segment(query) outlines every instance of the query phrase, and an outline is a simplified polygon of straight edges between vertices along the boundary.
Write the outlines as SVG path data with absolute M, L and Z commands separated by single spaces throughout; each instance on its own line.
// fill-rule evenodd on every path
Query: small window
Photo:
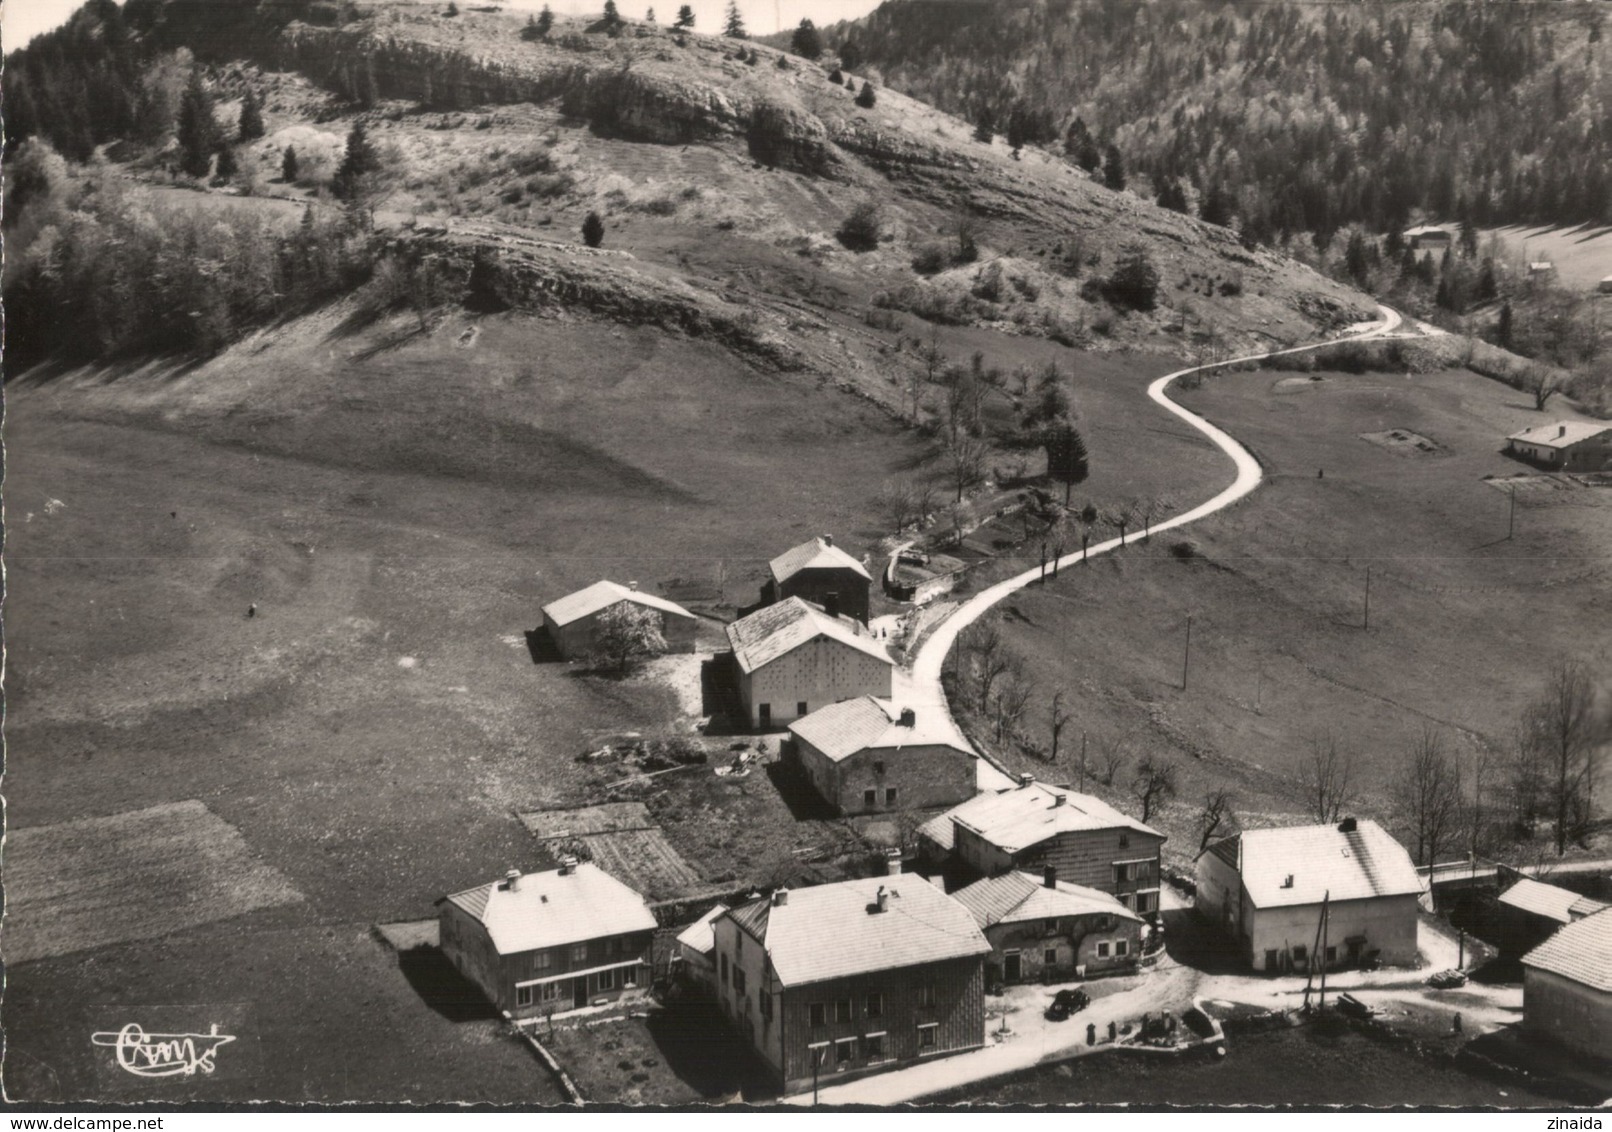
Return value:
M 1122 831 L 1119 836 L 1119 848 L 1124 849 L 1129 848 L 1130 840 L 1128 833 Z
M 896 804 L 897 800 L 897 788 L 890 787 L 885 789 L 885 802 L 887 806 L 892 806 Z
M 917 1004 L 921 1007 L 934 1007 L 937 1001 L 936 988 L 933 983 L 922 983 L 917 988 Z
M 612 957 L 616 955 L 619 941 L 616 937 L 609 937 L 604 942 L 604 953 L 606 957 Z
M 938 1044 L 938 1022 L 918 1025 L 918 1043 L 920 1050 L 935 1049 Z
M 572 947 L 571 952 L 571 958 L 573 962 L 586 962 L 588 958 L 588 948 L 586 944 L 577 944 Z
M 746 972 L 741 968 L 735 965 L 733 972 L 733 981 L 736 992 L 742 994 L 746 992 L 747 986 Z
M 1294 945 L 1292 949 L 1292 958 L 1295 963 L 1302 963 L 1306 961 L 1308 957 L 1307 947 L 1304 945 Z
M 1128 951 L 1128 941 L 1123 939 L 1115 941 L 1115 955 L 1119 957 L 1127 956 Z
M 883 1000 L 881 992 L 869 992 L 866 999 L 867 1018 L 879 1018 L 883 1016 Z
M 884 774 L 886 769 L 884 761 L 880 760 L 873 763 L 873 769 L 875 774 L 880 775 Z
M 1143 913 L 1150 913 L 1158 910 L 1158 894 L 1154 892 L 1137 893 L 1136 900 L 1136 911 Z
M 524 1007 L 531 1006 L 533 1002 L 534 987 L 529 985 L 527 986 L 520 986 L 516 988 L 516 1003 L 517 1007 Z
M 769 1021 L 773 1018 L 773 1004 L 771 996 L 763 994 L 760 998 L 760 1012 L 762 1017 Z
M 837 1023 L 849 1022 L 853 1020 L 852 1002 L 849 998 L 835 1001 L 834 1008 L 834 1018 Z
M 1117 864 L 1114 866 L 1115 872 L 1115 878 L 1116 882 L 1128 882 L 1134 878 L 1134 867 L 1130 864 Z
M 531 959 L 531 970 L 536 971 L 549 970 L 552 963 L 552 956 L 550 952 L 546 951 L 540 951 L 533 953 Z
M 1044 923 L 1044 930 L 1050 934 L 1056 934 L 1059 929 L 1059 920 L 1055 919 L 1047 919 Z
M 865 1039 L 865 1056 L 870 1061 L 879 1061 L 885 1058 L 884 1034 L 868 1035 Z
M 876 805 L 877 793 L 875 789 L 868 789 L 863 792 L 863 801 L 865 806 L 872 807 Z
M 1110 944 L 1105 941 L 1097 943 L 1097 948 L 1096 953 L 1099 958 L 1107 958 L 1110 954 Z
M 729 963 L 728 956 L 724 953 L 719 956 L 720 976 L 722 984 L 727 984 L 730 978 L 729 971 Z
M 600 972 L 597 977 L 598 991 L 605 991 L 614 989 L 615 983 L 615 971 L 612 969 L 607 969 Z M 742 977 L 742 972 L 737 972 L 738 975 Z M 742 991 L 742 984 L 738 989 Z
M 734 938 L 734 957 L 736 961 L 742 957 L 743 949 L 743 934 L 736 934 Z
M 1043 962 L 1048 967 L 1055 967 L 1058 963 L 1058 950 L 1055 948 L 1048 948 L 1044 950 Z
M 806 701 L 797 702 L 796 714 L 800 716 L 805 716 L 808 712 L 808 705 Z
M 852 1038 L 840 1039 L 835 1042 L 835 1059 L 837 1063 L 842 1064 L 853 1061 L 855 1057 L 856 1038 Z
M 542 1002 L 556 1002 L 562 998 L 563 985 L 560 981 L 542 984 L 539 997 Z
M 1336 946 L 1328 946 L 1326 949 L 1326 962 L 1329 964 L 1336 962 L 1337 954 L 1337 950 Z
M 825 1005 L 822 1003 L 813 1003 L 809 1005 L 809 1025 L 815 1028 L 825 1026 Z

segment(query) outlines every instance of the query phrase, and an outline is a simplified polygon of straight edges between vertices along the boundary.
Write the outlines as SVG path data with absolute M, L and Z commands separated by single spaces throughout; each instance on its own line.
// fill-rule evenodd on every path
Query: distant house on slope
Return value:
M 1419 225 L 1403 231 L 1402 235 L 1406 245 L 1414 251 L 1444 251 L 1452 245 L 1452 236 L 1448 229 L 1432 225 Z
M 1523 957 L 1524 980 L 1523 1031 L 1601 1061 L 1612 1061 L 1612 908 L 1568 924 Z
M 1340 824 L 1249 830 L 1215 842 L 1198 856 L 1196 910 L 1238 942 L 1254 970 L 1272 973 L 1352 966 L 1373 957 L 1398 966 L 1417 962 L 1417 911 L 1423 883 L 1405 849 L 1373 821 L 1346 819 Z M 1329 897 L 1325 953 L 1314 955 L 1323 899 Z
M 832 616 L 842 615 L 855 618 L 865 625 L 869 619 L 871 577 L 866 568 L 854 557 L 834 545 L 832 536 L 823 535 L 786 551 L 769 562 L 770 578 L 762 588 L 761 599 L 764 605 L 776 604 L 790 597 L 798 597 L 821 607 Z
M 1597 289 L 1600 294 L 1612 294 L 1612 275 L 1608 275 L 1599 281 Z
M 865 695 L 890 697 L 894 664 L 886 650 L 854 619 L 833 616 L 798 597 L 790 597 L 775 605 L 767 606 L 726 627 L 739 673 L 739 693 L 751 727 L 768 729 L 805 716 L 818 707 Z
M 987 981 L 1008 983 L 1058 981 L 1135 968 L 1141 952 L 1142 918 L 1105 892 L 1056 880 L 1055 868 L 1047 866 L 1039 883 L 1033 876 L 1017 871 L 979 880 L 952 895 L 970 911 L 993 949 L 987 964 Z
M 817 709 L 789 726 L 792 737 L 784 756 L 800 768 L 821 798 L 845 815 L 952 805 L 974 796 L 977 756 L 963 745 L 962 737 L 938 707 L 921 717 L 913 708 L 897 708 L 893 702 L 868 695 Z
M 983 963 L 991 948 L 967 909 L 919 876 L 897 874 L 778 892 L 735 908 L 714 922 L 719 1002 L 724 1013 L 770 1067 L 786 1093 L 894 1068 L 945 1054 L 980 1048 L 985 1042 Z
M 512 869 L 504 879 L 451 895 L 438 900 L 441 949 L 450 962 L 498 1008 L 518 1018 L 582 1008 L 601 1000 L 612 1001 L 647 986 L 650 951 L 657 922 L 642 896 L 595 865 L 566 858 L 557 869 L 523 875 Z
M 1505 891 L 1498 899 L 1497 917 L 1502 955 L 1518 957 L 1542 943 L 1560 928 L 1609 907 L 1605 903 L 1563 888 L 1524 877 Z
M 1018 870 L 1040 873 L 1048 864 L 1070 881 L 1116 896 L 1126 908 L 1148 917 L 1158 912 L 1161 848 L 1166 836 L 1095 797 L 1037 783 L 1026 774 L 1016 789 L 980 795 L 927 822 L 919 831 L 921 856 L 946 867 L 954 877 L 991 877 Z
M 1591 471 L 1612 470 L 1612 425 L 1598 422 L 1558 421 L 1552 424 L 1537 426 L 1508 436 L 1506 452 L 1548 470 L 1569 471 Z
M 670 652 L 694 652 L 698 621 L 693 614 L 676 603 L 638 590 L 636 581 L 623 586 L 606 579 L 581 589 L 543 607 L 544 626 L 562 656 L 569 659 L 588 656 L 597 646 L 601 614 L 623 602 L 656 612 L 659 616 L 662 635 Z

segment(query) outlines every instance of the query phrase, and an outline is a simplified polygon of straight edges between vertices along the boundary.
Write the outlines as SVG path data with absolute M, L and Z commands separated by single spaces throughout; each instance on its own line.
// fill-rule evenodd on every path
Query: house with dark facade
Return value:
M 975 795 L 977 756 L 965 746 L 962 735 L 938 707 L 922 713 L 912 708 L 897 708 L 892 700 L 863 696 L 822 707 L 788 725 L 792 740 L 785 745 L 784 759 L 799 768 L 819 796 L 843 815 L 954 805 Z
M 1524 975 L 1523 1032 L 1607 1065 L 1612 1063 L 1612 909 L 1605 909 L 1568 924 L 1522 958 Z
M 764 605 L 776 604 L 789 597 L 798 597 L 821 607 L 831 615 L 842 615 L 853 618 L 865 625 L 869 621 L 871 576 L 861 562 L 834 544 L 832 536 L 823 535 L 786 551 L 769 562 L 769 578 L 762 588 L 761 600 Z
M 1135 970 L 1141 953 L 1143 919 L 1107 893 L 1057 880 L 1055 868 L 1047 865 L 1040 879 L 1018 870 L 978 881 L 952 894 L 973 916 L 993 949 L 986 968 L 987 983 L 1056 982 Z
M 517 1018 L 563 1013 L 647 989 L 651 944 L 658 923 L 642 896 L 595 865 L 566 858 L 557 869 L 524 875 L 512 869 L 503 879 L 439 899 L 440 948 L 452 964 L 498 1008 Z
M 1562 927 L 1607 908 L 1607 904 L 1564 888 L 1522 876 L 1499 896 L 1495 912 L 1497 941 L 1504 957 L 1517 958 L 1541 944 Z
M 771 1069 L 786 1093 L 800 1092 L 820 1083 L 839 1081 L 982 1047 L 986 1041 L 983 964 L 991 948 L 966 908 L 921 877 L 899 873 L 779 892 L 735 907 L 714 922 L 718 998 L 722 1011 Z
M 806 716 L 822 706 L 866 695 L 889 698 L 892 688 L 894 662 L 884 647 L 855 619 L 834 615 L 798 597 L 788 597 L 776 605 L 766 606 L 726 627 L 738 672 L 739 696 L 750 726 L 764 731 Z
M 1419 252 L 1428 251 L 1443 251 L 1452 247 L 1452 236 L 1450 230 L 1434 225 L 1423 224 L 1405 230 L 1402 234 L 1402 238 L 1410 250 Z
M 1510 435 L 1507 440 L 1506 452 L 1546 470 L 1588 472 L 1612 470 L 1612 426 L 1602 422 L 1558 421 L 1551 424 L 1533 427 Z
M 1414 965 L 1418 960 L 1417 913 L 1423 882 L 1406 850 L 1374 821 L 1348 818 L 1338 824 L 1250 830 L 1214 842 L 1197 857 L 1195 910 L 1225 932 L 1254 970 L 1275 974 L 1359 966 L 1363 960 L 1377 959 L 1388 965 Z M 1328 915 L 1324 933 L 1321 928 L 1323 901 Z
M 920 853 L 925 860 L 963 882 L 1020 870 L 1038 875 L 1052 865 L 1058 877 L 1117 897 L 1124 906 L 1150 919 L 1158 912 L 1161 848 L 1167 836 L 1095 797 L 1039 783 L 1026 774 L 1014 790 L 981 794 L 933 819 L 919 829 Z
M 677 603 L 639 590 L 636 581 L 623 585 L 607 580 L 602 580 L 543 607 L 544 627 L 559 653 L 568 660 L 588 656 L 597 646 L 601 618 L 607 611 L 624 603 L 648 610 L 656 615 L 661 633 L 669 652 L 689 653 L 695 650 L 698 621 L 696 617 Z

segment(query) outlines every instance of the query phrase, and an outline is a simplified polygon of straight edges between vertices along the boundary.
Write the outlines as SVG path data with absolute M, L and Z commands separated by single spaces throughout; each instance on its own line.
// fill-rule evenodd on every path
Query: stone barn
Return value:
M 1143 920 L 1110 894 L 1056 880 L 1055 869 L 1048 865 L 1040 879 L 1018 871 L 980 880 L 954 893 L 954 898 L 970 910 L 993 949 L 987 964 L 988 983 L 1059 982 L 1096 975 L 1135 970 L 1141 954 Z
M 798 597 L 819 606 L 832 616 L 842 615 L 853 618 L 865 625 L 869 621 L 871 576 L 861 562 L 834 544 L 832 536 L 824 535 L 786 551 L 769 562 L 770 577 L 762 589 L 761 600 L 764 605 L 772 605 L 791 597 Z
M 864 696 L 820 708 L 790 724 L 791 740 L 785 747 L 785 758 L 799 767 L 820 797 L 844 815 L 948 806 L 975 796 L 977 758 L 938 706 L 922 713 L 873 696 Z
M 726 627 L 738 669 L 739 695 L 750 726 L 765 731 L 803 717 L 822 706 L 866 695 L 889 698 L 892 688 L 894 662 L 886 651 L 854 618 L 829 616 L 824 610 L 795 596 L 765 607 Z
M 543 608 L 544 626 L 559 653 L 567 659 L 585 658 L 593 652 L 597 643 L 601 614 L 623 602 L 652 611 L 658 615 L 662 634 L 669 652 L 691 653 L 695 651 L 698 622 L 696 616 L 673 601 L 639 591 L 635 582 L 622 585 L 605 579 L 557 600 Z

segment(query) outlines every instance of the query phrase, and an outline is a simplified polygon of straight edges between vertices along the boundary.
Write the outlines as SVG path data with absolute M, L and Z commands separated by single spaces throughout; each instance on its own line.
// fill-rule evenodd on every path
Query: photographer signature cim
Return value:
M 132 1075 L 143 1077 L 193 1076 L 199 1071 L 210 1076 L 215 1070 L 215 1058 L 220 1047 L 236 1040 L 236 1036 L 220 1033 L 217 1023 L 212 1024 L 208 1033 L 146 1033 L 138 1023 L 130 1023 L 115 1031 L 99 1031 L 92 1034 L 91 1041 L 96 1046 L 114 1048 L 118 1066 Z

